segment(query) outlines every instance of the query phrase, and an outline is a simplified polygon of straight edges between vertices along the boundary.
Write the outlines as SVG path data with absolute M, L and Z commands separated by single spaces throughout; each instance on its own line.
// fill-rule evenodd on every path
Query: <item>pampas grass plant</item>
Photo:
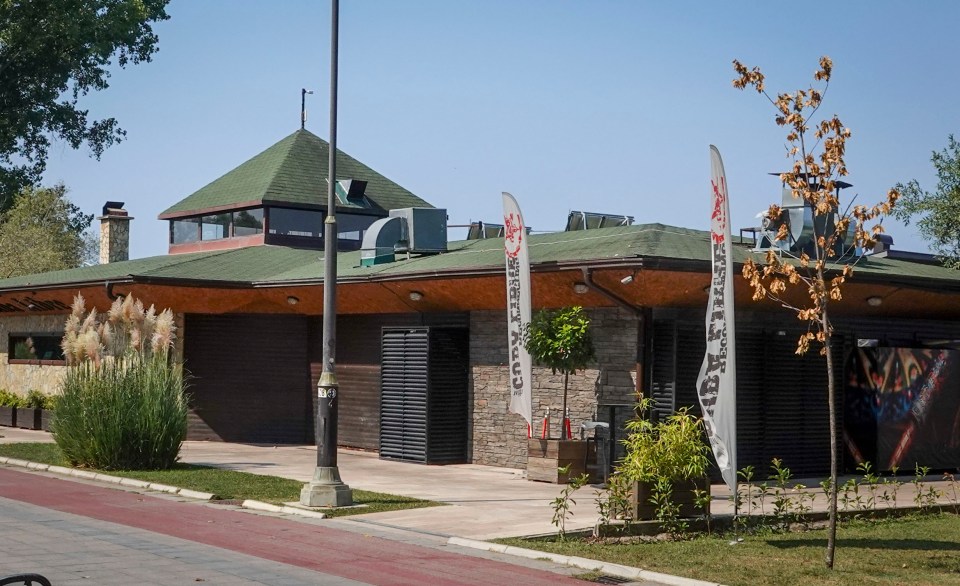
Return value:
M 180 447 L 186 435 L 187 400 L 182 366 L 170 361 L 170 353 L 175 337 L 175 327 L 172 312 L 168 309 L 158 314 L 153 306 L 145 309 L 142 303 L 131 296 L 117 299 L 107 313 L 102 315 L 94 309 L 86 312 L 84 299 L 78 295 L 66 324 L 62 347 L 70 368 L 63 381 L 52 431 L 56 442 L 67 459 L 72 465 L 102 469 L 167 469 L 177 461 Z

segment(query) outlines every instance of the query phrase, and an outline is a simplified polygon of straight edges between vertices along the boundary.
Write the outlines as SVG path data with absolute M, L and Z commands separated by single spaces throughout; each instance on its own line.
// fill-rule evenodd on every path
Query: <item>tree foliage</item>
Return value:
M 86 143 L 96 158 L 108 147 L 125 136 L 114 118 L 91 120 L 86 109 L 79 108 L 79 100 L 90 92 L 106 89 L 114 59 L 120 67 L 150 60 L 159 42 L 150 24 L 168 19 L 165 9 L 169 0 L 0 0 L 0 211 L 9 206 L 13 195 L 25 186 L 40 183 L 52 137 L 58 137 L 75 149 Z
M 924 239 L 931 242 L 934 249 L 940 256 L 945 265 L 955 269 L 960 269 L 960 145 L 951 134 L 948 138 L 948 146 L 942 151 L 932 153 L 932 162 L 937 172 L 938 182 L 936 190 L 932 192 L 924 191 L 916 179 L 896 186 L 902 196 L 895 211 L 895 216 L 908 224 L 915 219 L 919 232 Z
M 541 310 L 534 315 L 524 331 L 524 339 L 525 347 L 535 362 L 551 368 L 553 372 L 562 372 L 564 376 L 563 401 L 561 415 L 562 423 L 567 415 L 568 376 L 585 367 L 596 357 L 591 334 L 589 328 L 590 322 L 582 307 L 575 306 L 556 310 Z M 561 425 L 561 439 L 570 439 L 567 434 L 566 425 Z
M 583 369 L 594 357 L 594 349 L 589 328 L 589 320 L 581 307 L 571 307 L 554 311 L 544 310 L 537 312 L 532 318 L 525 332 L 525 347 L 535 362 L 546 366 L 557 372 L 572 374 L 577 370 Z
M 849 173 L 844 159 L 846 142 L 852 134 L 836 115 L 818 119 L 816 116 L 829 85 L 833 65 L 829 57 L 822 57 L 814 78 L 821 86 L 770 96 L 765 89 L 764 76 L 758 67 L 748 68 L 738 61 L 733 62 L 738 77 L 733 80 L 734 87 L 742 90 L 751 87 L 767 98 L 776 110 L 775 122 L 787 130 L 786 141 L 787 156 L 792 160 L 792 169 L 780 176 L 795 198 L 802 200 L 812 211 L 814 219 L 813 255 L 803 252 L 793 258 L 783 258 L 784 251 L 769 250 L 762 266 L 748 258 L 742 272 L 754 291 L 753 300 L 771 299 L 796 313 L 797 318 L 806 323 L 807 329 L 798 340 L 797 354 L 805 354 L 813 341 L 819 342 L 826 361 L 831 451 L 830 517 L 825 562 L 828 568 L 833 568 L 836 535 L 838 452 L 835 379 L 831 346 L 832 326 L 829 313 L 830 302 L 842 300 L 842 284 L 852 276 L 856 258 L 848 251 L 873 246 L 872 238 L 884 230 L 880 222 L 868 228 L 868 223 L 890 214 L 899 196 L 897 189 L 891 189 L 884 200 L 872 206 L 851 205 L 841 214 L 836 182 Z M 780 219 L 782 211 L 779 205 L 770 205 L 767 218 Z M 783 222 L 775 240 L 788 240 L 788 225 Z M 807 295 L 788 298 L 787 293 L 790 287 L 797 287 Z M 838 245 L 849 241 L 848 249 Z
M 77 267 L 92 255 L 90 237 L 83 233 L 91 224 L 93 216 L 84 213 L 66 198 L 66 189 L 62 184 L 51 188 L 25 188 L 15 197 L 13 206 L 0 216 L 0 279 L 16 276 Z

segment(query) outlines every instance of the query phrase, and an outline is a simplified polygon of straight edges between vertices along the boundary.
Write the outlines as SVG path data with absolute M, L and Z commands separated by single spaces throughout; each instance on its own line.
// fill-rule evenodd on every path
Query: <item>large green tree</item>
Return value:
M 88 260 L 91 253 L 90 238 L 83 233 L 91 225 L 93 215 L 85 214 L 67 199 L 65 186 L 59 185 L 52 188 L 25 188 L 15 196 L 13 205 L 0 216 L 0 279 L 22 275 L 76 267 Z
M 114 59 L 120 67 L 150 60 L 159 42 L 150 24 L 169 18 L 165 11 L 168 0 L 0 0 L 0 211 L 9 207 L 15 194 L 25 186 L 40 183 L 52 137 L 58 137 L 75 149 L 86 143 L 98 159 L 105 149 L 126 136 L 113 117 L 93 121 L 79 105 L 80 98 L 91 92 L 106 89 Z
M 932 244 L 933 249 L 939 254 L 946 265 L 955 268 L 960 268 L 960 145 L 951 134 L 948 138 L 948 146 L 942 151 L 932 153 L 932 161 L 938 176 L 938 182 L 936 190 L 932 192 L 924 191 L 917 180 L 912 180 L 905 184 L 898 184 L 897 188 L 902 194 L 894 215 L 909 225 L 910 220 L 916 220 L 916 225 L 921 236 Z

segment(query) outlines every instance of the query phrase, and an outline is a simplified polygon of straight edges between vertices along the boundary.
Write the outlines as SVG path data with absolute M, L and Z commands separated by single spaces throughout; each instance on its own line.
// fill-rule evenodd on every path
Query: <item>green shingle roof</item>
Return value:
M 159 217 L 165 219 L 211 210 L 267 203 L 297 206 L 325 206 L 327 199 L 327 186 L 329 143 L 301 128 L 254 157 L 162 212 Z M 386 210 L 409 207 L 433 207 L 432 205 L 338 149 L 337 160 L 337 180 L 352 179 L 367 181 L 366 196 L 374 205 Z M 361 209 L 362 206 L 340 202 L 337 209 Z
M 155 257 L 0 280 L 0 291 L 36 287 L 54 287 L 105 281 L 174 281 L 249 286 L 267 286 L 294 283 L 321 283 L 323 278 L 322 251 L 264 245 L 237 249 Z M 710 257 L 709 232 L 647 223 L 646 225 L 532 235 L 528 239 L 531 262 L 536 270 L 547 270 L 551 267 L 617 265 L 637 266 L 640 262 L 649 269 L 707 270 Z M 502 239 L 450 242 L 448 252 L 436 255 L 415 256 L 408 260 L 399 255 L 396 262 L 366 267 L 360 266 L 360 251 L 345 252 L 338 255 L 338 274 L 341 282 L 503 272 L 504 268 Z M 869 257 L 858 265 L 855 278 L 870 278 L 888 283 L 935 283 L 947 290 L 960 287 L 960 272 L 940 266 L 887 258 Z M 745 246 L 734 246 L 735 262 L 741 263 L 754 254 Z

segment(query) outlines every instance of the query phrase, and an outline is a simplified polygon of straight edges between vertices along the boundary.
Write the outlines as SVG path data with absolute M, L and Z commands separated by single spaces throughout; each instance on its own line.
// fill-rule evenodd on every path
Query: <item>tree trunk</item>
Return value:
M 830 442 L 830 484 L 828 508 L 829 516 L 827 548 L 825 558 L 825 564 L 828 569 L 833 569 L 836 540 L 837 522 L 838 443 L 836 419 L 835 381 L 831 339 L 832 339 L 826 304 L 824 304 L 821 316 L 821 328 L 825 335 L 824 344 L 828 378 L 828 402 Z
M 560 438 L 563 439 L 572 439 L 567 436 L 566 427 L 567 399 L 568 381 L 569 373 L 564 371 L 564 381 L 563 404 L 561 415 L 561 429 Z

